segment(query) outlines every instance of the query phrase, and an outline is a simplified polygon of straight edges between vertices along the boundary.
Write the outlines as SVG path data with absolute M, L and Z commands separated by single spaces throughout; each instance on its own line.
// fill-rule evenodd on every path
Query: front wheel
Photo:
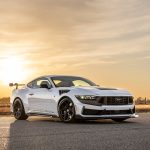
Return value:
M 26 120 L 28 117 L 25 113 L 23 105 L 20 99 L 16 99 L 14 102 L 13 106 L 13 110 L 14 116 L 17 120 Z
M 64 122 L 71 122 L 75 121 L 75 108 L 73 103 L 71 99 L 67 98 L 65 98 L 61 100 L 58 106 L 58 112 L 60 120 Z
M 126 120 L 127 119 L 129 118 L 113 118 L 112 120 L 116 122 L 122 122 Z

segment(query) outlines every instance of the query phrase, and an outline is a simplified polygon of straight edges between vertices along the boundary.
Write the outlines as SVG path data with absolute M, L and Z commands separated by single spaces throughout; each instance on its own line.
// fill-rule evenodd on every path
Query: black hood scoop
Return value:
M 100 87 L 96 89 L 103 90 L 118 90 L 115 88 L 108 88 Z

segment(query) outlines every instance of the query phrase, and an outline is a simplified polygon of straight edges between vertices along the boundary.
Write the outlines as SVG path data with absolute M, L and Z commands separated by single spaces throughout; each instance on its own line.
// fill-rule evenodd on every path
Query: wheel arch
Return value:
M 73 100 L 69 97 L 69 96 L 66 95 L 62 96 L 59 100 L 57 104 L 57 114 L 58 112 L 58 108 L 61 101 L 65 98 L 66 98 L 70 99 L 73 103 L 74 104 Z
M 16 97 L 13 102 L 13 111 L 14 117 L 18 120 L 25 120 L 29 117 L 28 116 L 25 111 L 23 102 L 21 98 L 20 97 Z M 19 117 L 17 117 L 15 111 L 14 110 L 15 106 L 14 108 L 15 105 L 15 101 L 17 104 L 19 102 L 22 106 L 21 105 L 22 108 L 20 112 L 21 113 Z
M 73 101 L 69 96 L 65 95 L 61 97 L 58 102 L 57 107 L 58 117 L 62 120 L 60 115 L 59 117 L 60 112 L 59 114 L 59 107 L 61 102 L 66 98 L 70 101 L 69 102 L 73 103 L 73 111 L 71 112 L 73 112 L 72 115 L 71 120 L 68 121 L 64 120 L 62 121 L 65 122 L 71 122 L 75 121 L 76 111 L 75 112 L 75 107 L 74 106 L 75 106 Z
M 23 106 L 24 109 L 24 104 L 21 98 L 20 97 L 16 97 L 13 102 L 13 106 L 14 108 L 14 104 L 17 99 L 19 99 Z
M 62 96 L 59 100 L 57 106 L 58 107 L 60 102 L 65 98 L 67 98 L 71 100 L 72 100 L 70 97 L 65 95 L 66 96 Z

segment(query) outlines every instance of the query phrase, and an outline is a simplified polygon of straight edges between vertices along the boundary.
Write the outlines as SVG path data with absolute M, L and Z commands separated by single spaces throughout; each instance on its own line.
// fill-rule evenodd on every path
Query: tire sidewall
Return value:
M 64 98 L 59 102 L 58 107 L 58 113 L 60 120 L 66 123 L 73 122 L 75 121 L 75 117 L 76 113 L 75 110 L 75 106 L 73 102 L 70 98 L 66 97 L 67 98 Z M 60 107 L 63 102 L 66 102 L 64 101 L 69 101 L 73 104 L 73 108 L 74 112 L 73 110 L 73 116 L 71 120 L 66 121 L 61 118 L 60 113 Z
M 20 98 L 16 98 L 14 101 L 13 106 L 13 113 L 14 111 L 14 107 L 16 103 L 19 103 L 21 107 L 21 113 L 20 117 L 16 117 L 14 114 L 14 117 L 18 120 L 23 120 L 27 118 L 27 115 L 25 113 L 24 107 L 22 102 Z

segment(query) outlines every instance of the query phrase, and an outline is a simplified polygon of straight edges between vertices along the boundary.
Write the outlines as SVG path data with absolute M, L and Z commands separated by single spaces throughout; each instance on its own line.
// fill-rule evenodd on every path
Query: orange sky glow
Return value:
M 11 89 L 7 86 L 9 82 L 15 82 L 26 83 L 32 79 L 41 75 L 54 74 L 76 75 L 85 77 L 90 79 L 98 85 L 109 87 L 118 87 L 128 89 L 137 97 L 141 96 L 150 98 L 150 16 L 150 0 L 128 0 L 124 1 L 114 0 L 55 0 L 35 0 L 31 1 L 27 0 L 0 0 L 0 97 L 10 96 Z

